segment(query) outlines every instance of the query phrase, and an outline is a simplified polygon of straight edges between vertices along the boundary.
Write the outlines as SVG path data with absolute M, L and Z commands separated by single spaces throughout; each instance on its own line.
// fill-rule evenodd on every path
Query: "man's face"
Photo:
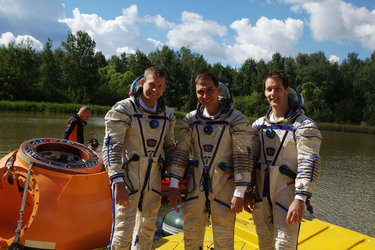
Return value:
M 219 107 L 220 105 L 219 100 L 220 88 L 219 86 L 215 86 L 213 82 L 211 80 L 207 81 L 206 81 L 201 80 L 196 83 L 196 93 L 198 101 L 206 108 L 209 109 L 215 109 Z
M 145 78 L 141 79 L 141 85 L 143 88 L 143 97 L 147 100 L 143 100 L 150 104 L 154 105 L 156 102 L 162 95 L 165 89 L 166 85 L 166 79 L 163 77 L 161 77 L 150 75 Z
M 91 112 L 85 111 L 84 111 L 81 116 L 80 115 L 81 120 L 85 121 L 90 119 L 92 115 Z
M 272 78 L 268 78 L 265 82 L 265 95 L 269 103 L 273 108 L 286 107 L 287 104 L 288 106 L 288 96 L 289 88 L 286 89 L 283 85 L 281 80 L 280 79 Z

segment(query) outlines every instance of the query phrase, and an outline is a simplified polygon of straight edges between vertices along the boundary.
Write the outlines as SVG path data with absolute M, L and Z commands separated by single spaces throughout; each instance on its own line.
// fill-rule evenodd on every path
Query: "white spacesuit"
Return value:
M 113 202 L 113 219 L 112 232 L 110 244 L 111 249 L 129 249 L 131 245 L 139 249 L 151 249 L 155 231 L 157 215 L 161 202 L 161 162 L 164 156 L 167 162 L 170 160 L 175 148 L 175 144 L 173 128 L 175 120 L 172 110 L 158 101 L 158 110 L 154 113 L 149 112 L 142 108 L 138 101 L 137 94 L 130 97 L 115 104 L 105 117 L 106 132 L 103 149 L 103 158 L 111 181 L 113 197 L 114 195 L 114 182 L 120 179 L 125 182 L 129 195 L 130 207 L 126 209 L 123 205 L 116 204 L 115 197 L 112 198 Z M 138 211 L 139 226 L 135 227 L 135 219 Z M 136 241 L 132 243 L 133 227 Z
M 257 120 L 253 123 L 253 127 L 259 131 L 260 151 L 260 156 L 259 165 L 255 168 L 256 188 L 256 197 L 254 206 L 253 217 L 256 227 L 259 239 L 259 243 L 260 249 L 296 249 L 296 245 L 299 229 L 299 224 L 287 224 L 286 219 L 288 209 L 296 195 L 307 198 L 310 197 L 315 186 L 320 172 L 320 159 L 319 152 L 321 141 L 321 134 L 316 125 L 311 119 L 304 115 L 301 108 L 304 100 L 299 97 L 301 103 L 285 117 L 283 121 L 274 122 L 270 120 L 272 109 L 268 111 L 267 115 Z M 292 89 L 288 99 L 296 96 L 297 92 Z
M 254 135 L 256 131 L 252 129 L 246 117 L 240 112 L 231 107 L 232 103 L 230 93 L 227 87 L 220 83 L 222 96 L 221 101 L 224 106 L 220 116 L 210 119 L 202 116 L 203 107 L 199 104 L 197 110 L 188 113 L 184 119 L 180 132 L 179 143 L 176 150 L 171 168 L 171 177 L 181 179 L 186 175 L 188 181 L 186 198 L 184 202 L 183 218 L 184 222 L 184 239 L 185 249 L 198 249 L 203 246 L 204 232 L 208 216 L 211 215 L 214 235 L 215 249 L 233 249 L 235 213 L 231 213 L 231 202 L 236 186 L 249 186 L 253 164 L 250 146 Z M 190 164 L 190 168 L 186 174 L 186 166 L 191 152 L 196 164 Z

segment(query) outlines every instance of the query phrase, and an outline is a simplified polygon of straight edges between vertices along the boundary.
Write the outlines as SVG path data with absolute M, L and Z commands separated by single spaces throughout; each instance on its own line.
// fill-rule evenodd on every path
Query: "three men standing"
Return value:
M 161 176 L 159 164 L 161 156 L 165 156 L 171 178 L 171 182 L 168 197 L 169 203 L 177 210 L 177 205 L 182 202 L 178 185 L 181 178 L 187 178 L 187 192 L 184 202 L 184 239 L 185 249 L 202 249 L 207 220 L 210 215 L 212 220 L 215 249 L 234 249 L 234 236 L 235 214 L 245 210 L 252 212 L 259 239 L 260 249 L 296 249 L 298 233 L 306 202 L 315 187 L 320 170 L 320 159 L 319 154 L 321 135 L 315 123 L 303 114 L 303 101 L 299 93 L 289 87 L 287 77 L 283 71 L 273 71 L 264 78 L 264 93 L 271 107 L 267 114 L 253 123 L 252 128 L 247 118 L 239 111 L 233 108 L 233 98 L 228 87 L 210 73 L 204 73 L 197 76 L 195 82 L 198 104 L 197 109 L 187 114 L 183 120 L 178 144 L 176 149 L 173 131 L 174 119 L 172 110 L 165 106 L 162 100 L 166 78 L 165 72 L 157 66 L 145 70 L 144 76 L 132 90 L 132 96 L 117 103 L 105 116 L 106 130 L 103 151 L 104 161 L 111 181 L 113 202 L 113 225 L 110 245 L 111 249 L 130 248 L 133 232 L 137 235 L 133 245 L 141 249 L 151 249 L 156 228 L 155 224 L 157 213 L 160 207 L 160 186 Z M 254 199 L 244 193 L 252 186 L 255 179 Z M 191 156 L 194 162 L 187 167 Z M 259 164 L 253 167 L 256 160 Z

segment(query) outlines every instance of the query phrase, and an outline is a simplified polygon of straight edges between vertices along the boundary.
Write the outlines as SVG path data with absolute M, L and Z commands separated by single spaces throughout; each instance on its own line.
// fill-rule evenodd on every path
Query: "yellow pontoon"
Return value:
M 299 236 L 298 247 L 299 250 L 303 250 L 307 249 L 312 250 L 347 250 L 352 249 L 356 250 L 365 249 L 375 249 L 375 238 L 361 234 L 357 232 L 316 219 L 311 221 L 305 220 L 302 224 Z M 234 248 L 237 250 L 248 249 L 259 249 L 257 242 L 257 237 L 254 224 L 252 220 L 252 215 L 246 212 L 243 212 L 237 215 L 235 231 L 235 244 Z M 183 234 L 181 233 L 165 237 L 154 243 L 154 247 L 161 250 L 184 249 L 183 240 Z M 204 249 L 210 249 L 214 247 L 212 233 L 212 228 L 210 225 L 206 230 Z

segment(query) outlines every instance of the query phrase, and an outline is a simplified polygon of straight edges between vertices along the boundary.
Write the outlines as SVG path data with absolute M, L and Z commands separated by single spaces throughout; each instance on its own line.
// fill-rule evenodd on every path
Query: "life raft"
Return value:
M 175 234 L 182 233 L 183 231 L 183 218 L 182 220 L 183 209 L 180 205 L 179 207 L 179 212 L 177 212 L 173 209 L 169 210 L 165 215 L 163 218 L 162 225 L 162 232 L 164 236 L 174 235 Z
M 111 192 L 107 173 L 104 171 L 102 158 L 96 152 L 81 144 L 61 139 L 45 138 L 28 140 L 22 144 L 19 149 L 4 156 L 0 161 L 0 249 L 4 249 L 12 245 L 17 244 L 30 248 L 47 249 L 90 249 L 105 247 L 110 237 L 111 223 Z

